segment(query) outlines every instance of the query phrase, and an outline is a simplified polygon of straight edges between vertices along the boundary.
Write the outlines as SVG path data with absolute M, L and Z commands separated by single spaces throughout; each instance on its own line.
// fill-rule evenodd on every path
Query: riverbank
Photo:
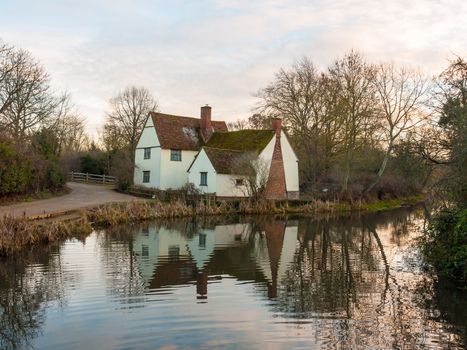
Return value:
M 188 217 L 193 216 L 273 214 L 277 215 L 326 213 L 337 215 L 344 215 L 354 212 L 370 212 L 394 209 L 415 204 L 421 201 L 421 197 L 409 197 L 404 199 L 385 201 L 370 204 L 360 203 L 355 204 L 336 202 L 311 201 L 306 204 L 299 204 L 292 202 L 278 202 L 268 201 L 252 202 L 248 201 L 226 202 L 208 202 L 202 201 L 188 205 L 180 201 L 164 202 L 157 200 L 134 201 L 99 205 L 94 207 L 64 212 L 60 215 L 43 220 L 34 220 L 6 215 L 0 218 L 0 256 L 9 256 L 28 246 L 58 241 L 70 238 L 81 238 L 92 231 L 92 227 L 102 227 L 147 220 Z
M 26 220 L 7 216 L 0 218 L 0 256 L 10 256 L 28 247 L 55 242 L 61 241 L 72 238 L 84 238 L 92 232 L 92 226 L 87 220 L 87 215 L 82 215 L 78 220 L 50 221 L 44 221 Z

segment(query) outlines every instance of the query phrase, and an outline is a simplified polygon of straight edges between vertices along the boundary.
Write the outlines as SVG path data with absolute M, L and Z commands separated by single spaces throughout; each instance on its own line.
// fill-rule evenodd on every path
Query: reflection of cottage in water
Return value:
M 277 283 L 286 275 L 287 267 L 293 260 L 296 245 L 297 233 L 297 222 L 272 221 L 268 223 L 257 224 L 245 223 L 218 225 L 212 228 L 195 228 L 191 234 L 184 233 L 180 230 L 166 227 L 147 226 L 140 230 L 133 243 L 133 251 L 139 266 L 146 288 L 159 288 L 165 286 L 196 283 L 198 295 L 207 295 L 208 275 L 229 275 L 242 279 L 267 280 L 270 297 L 277 297 Z M 242 259 L 248 261 L 243 268 L 239 268 Z

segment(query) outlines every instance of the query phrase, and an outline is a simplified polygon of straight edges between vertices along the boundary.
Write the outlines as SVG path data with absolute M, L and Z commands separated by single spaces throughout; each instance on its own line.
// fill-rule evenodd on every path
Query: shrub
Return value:
M 462 287 L 467 288 L 467 209 L 451 209 L 440 212 L 432 221 L 422 242 L 423 251 L 427 259 L 436 269 L 442 276 L 445 276 L 459 283 Z

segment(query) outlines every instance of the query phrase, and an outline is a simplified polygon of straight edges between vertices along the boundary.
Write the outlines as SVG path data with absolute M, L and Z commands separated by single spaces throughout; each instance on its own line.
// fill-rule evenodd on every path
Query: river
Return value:
M 448 349 L 465 349 L 467 334 L 467 293 L 446 286 L 424 269 L 420 254 L 414 243 L 425 225 L 423 211 L 418 209 L 402 209 L 389 212 L 337 218 L 315 217 L 236 217 L 152 222 L 97 230 L 82 241 L 72 240 L 59 244 L 36 248 L 12 259 L 0 261 L 0 348 L 67 349 L 215 349 L 220 348 L 253 349 Z

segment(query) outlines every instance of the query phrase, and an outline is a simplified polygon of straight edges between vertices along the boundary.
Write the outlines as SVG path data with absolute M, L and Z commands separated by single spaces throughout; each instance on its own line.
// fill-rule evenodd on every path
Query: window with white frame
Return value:
M 149 183 L 150 181 L 150 171 L 143 171 L 143 183 Z
M 170 157 L 171 161 L 181 161 L 182 159 L 182 151 L 180 150 L 175 150 L 171 149 Z
M 151 148 L 144 148 L 144 159 L 150 159 L 151 157 Z
M 200 172 L 200 186 L 207 186 L 207 172 Z

